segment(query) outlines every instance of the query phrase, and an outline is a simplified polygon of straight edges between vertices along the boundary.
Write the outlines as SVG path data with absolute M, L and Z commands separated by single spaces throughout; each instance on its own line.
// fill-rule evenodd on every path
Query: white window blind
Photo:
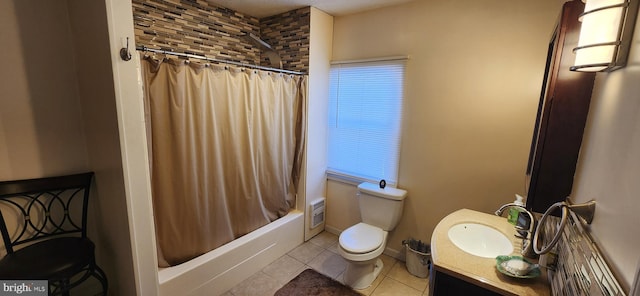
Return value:
M 400 147 L 400 131 L 404 85 L 405 59 L 394 60 L 335 64 L 331 66 L 330 77 L 329 121 L 328 173 L 344 175 L 371 180 L 385 179 L 390 184 L 397 184 L 397 172 Z

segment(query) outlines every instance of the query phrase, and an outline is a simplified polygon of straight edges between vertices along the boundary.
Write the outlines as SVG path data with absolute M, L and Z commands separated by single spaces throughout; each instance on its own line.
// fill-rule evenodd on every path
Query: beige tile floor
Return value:
M 323 232 L 310 240 L 292 250 L 246 280 L 225 293 L 224 296 L 270 296 L 305 269 L 311 268 L 343 283 L 343 276 L 347 263 L 337 252 L 338 236 L 327 232 Z M 364 295 L 377 296 L 400 295 L 415 296 L 428 295 L 428 279 L 419 278 L 412 275 L 408 272 L 403 261 L 399 261 L 392 257 L 385 255 L 381 255 L 384 266 L 382 272 L 369 288 L 357 291 Z

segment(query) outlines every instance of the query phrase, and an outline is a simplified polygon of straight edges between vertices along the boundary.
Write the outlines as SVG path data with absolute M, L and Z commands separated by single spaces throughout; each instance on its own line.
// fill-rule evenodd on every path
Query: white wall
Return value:
M 82 119 L 82 112 L 79 102 L 73 55 L 73 42 L 69 27 L 66 2 L 32 1 L 0 1 L 0 39 L 2 43 L 3 63 L 0 71 L 0 180 L 32 178 L 61 174 L 81 172 L 88 169 L 88 163 Z
M 114 85 L 121 159 L 123 168 L 123 180 L 126 197 L 126 206 L 127 212 L 116 213 L 128 221 L 130 241 L 130 248 L 132 255 L 134 276 L 131 280 L 135 281 L 136 295 L 158 295 L 159 291 L 157 271 L 158 267 L 150 179 L 149 166 L 142 96 L 142 87 L 139 55 L 135 50 L 131 50 L 134 59 L 127 61 L 121 60 L 119 52 L 124 45 L 127 37 L 130 45 L 134 39 L 134 35 L 132 11 L 132 4 L 130 0 L 105 0 L 108 25 L 109 39 L 109 47 L 112 63 L 112 72 Z
M 124 193 L 123 171 L 117 120 L 105 6 L 105 1 L 68 0 L 51 1 L 45 0 L 18 0 L 14 1 L 0 1 L 0 37 L 2 41 L 4 62 L 0 70 L 0 163 L 0 180 L 43 177 L 95 170 L 94 184 L 89 204 L 89 236 L 96 244 L 97 263 L 106 271 L 109 282 L 109 289 L 113 295 L 134 295 L 136 291 L 126 201 Z M 94 286 L 84 286 L 81 295 L 98 284 L 93 281 Z M 131 20 L 131 3 L 127 15 Z
M 592 96 L 588 120 L 584 136 L 572 194 L 576 202 L 583 202 L 593 199 L 597 202 L 596 211 L 592 227 L 593 235 L 627 291 L 631 285 L 640 259 L 638 248 L 640 244 L 640 230 L 638 226 L 638 213 L 640 207 L 640 148 L 640 83 L 640 24 L 637 22 L 627 67 L 611 73 L 598 73 Z
M 100 240 L 96 242 L 98 262 L 108 275 L 109 290 L 120 295 L 132 295 L 136 292 L 129 228 L 129 220 L 126 215 L 127 208 L 123 177 L 123 170 L 120 147 L 113 78 L 110 55 L 105 3 L 101 1 L 68 0 L 69 17 L 73 39 L 79 95 L 83 111 L 83 124 L 85 129 L 87 150 L 89 158 L 89 166 L 95 173 L 93 192 L 93 199 L 90 205 L 93 210 L 90 218 L 99 230 L 96 234 Z
M 444 216 L 460 208 L 467 208 L 492 213 L 502 204 L 513 201 L 515 193 L 524 194 L 525 170 L 546 58 L 547 45 L 562 3 L 556 0 L 533 1 L 485 0 L 446 1 L 424 0 L 343 17 L 336 17 L 334 24 L 333 60 L 348 60 L 403 55 L 410 55 L 407 65 L 406 96 L 402 133 L 402 142 L 398 187 L 408 190 L 403 217 L 398 226 L 391 234 L 388 245 L 392 249 L 401 250 L 401 241 L 409 236 L 429 241 L 434 227 Z M 359 220 L 353 186 L 329 180 L 327 226 L 341 231 Z
M 312 7 L 310 18 L 310 35 L 308 105 L 307 135 L 305 163 L 305 208 L 300 210 L 307 211 L 311 202 L 320 197 L 325 197 L 326 179 L 325 174 L 327 163 L 327 118 L 329 78 L 329 70 L 331 55 L 333 32 L 333 17 L 320 10 Z M 321 226 L 310 230 L 309 214 L 305 218 L 305 241 L 323 230 Z

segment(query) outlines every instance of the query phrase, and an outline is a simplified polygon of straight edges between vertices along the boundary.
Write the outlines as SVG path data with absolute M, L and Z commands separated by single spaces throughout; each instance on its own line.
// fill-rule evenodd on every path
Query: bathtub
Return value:
M 287 215 L 231 242 L 182 264 L 166 268 L 160 268 L 158 272 L 160 295 L 166 296 L 185 295 L 218 295 L 222 294 L 303 242 L 304 236 L 304 216 L 302 211 L 292 211 Z

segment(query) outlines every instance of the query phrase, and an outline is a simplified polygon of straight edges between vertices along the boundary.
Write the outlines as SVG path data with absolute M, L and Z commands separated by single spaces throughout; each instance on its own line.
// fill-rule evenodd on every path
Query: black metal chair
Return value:
M 94 175 L 90 173 L 45 178 L 0 182 L 0 229 L 6 250 L 6 254 L 0 261 L 0 280 L 48 280 L 50 295 L 69 295 L 69 291 L 92 276 L 100 281 L 103 295 L 107 295 L 108 283 L 105 273 L 95 262 L 95 245 L 87 236 L 87 207 L 91 181 Z

